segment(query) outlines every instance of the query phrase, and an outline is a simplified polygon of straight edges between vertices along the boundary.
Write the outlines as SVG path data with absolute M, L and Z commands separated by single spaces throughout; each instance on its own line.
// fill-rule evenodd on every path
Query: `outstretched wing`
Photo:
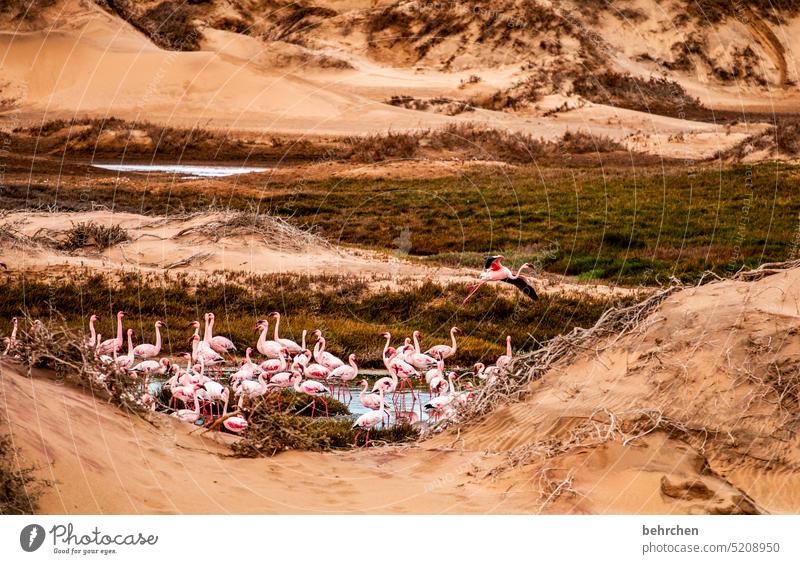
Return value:
M 507 278 L 502 280 L 517 287 L 524 295 L 533 300 L 538 299 L 538 295 L 532 286 L 528 284 L 524 277 L 520 276 L 516 278 Z

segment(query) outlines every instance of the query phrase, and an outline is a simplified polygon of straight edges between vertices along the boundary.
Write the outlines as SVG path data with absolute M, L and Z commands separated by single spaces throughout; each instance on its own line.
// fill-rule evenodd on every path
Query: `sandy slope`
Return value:
M 449 124 L 467 121 L 554 138 L 579 129 L 620 139 L 631 137 L 630 148 L 681 158 L 709 156 L 740 141 L 754 129 L 739 124 L 730 128 L 589 104 L 575 111 L 541 117 L 552 101 L 543 100 L 539 111 L 524 113 L 478 110 L 453 116 L 401 108 L 382 103 L 392 95 L 464 97 L 459 85 L 472 71 L 445 72 L 435 69 L 398 68 L 378 63 L 357 51 L 333 46 L 320 48 L 318 53 L 346 60 L 353 68 L 344 70 L 319 69 L 314 66 L 282 68 L 275 60 L 298 47 L 277 42 L 263 43 L 249 36 L 209 29 L 199 52 L 173 52 L 160 49 L 125 22 L 106 13 L 90 2 L 66 0 L 50 11 L 48 26 L 34 31 L 7 30 L 0 32 L 0 66 L 3 70 L 4 96 L 17 99 L 13 108 L 0 117 L 0 127 L 61 117 L 110 115 L 127 119 L 247 131 L 339 135 L 439 127 Z M 482 83 L 470 89 L 469 95 L 506 88 L 522 77 L 517 62 L 480 70 Z
M 128 213 L 96 211 L 72 213 L 20 212 L 7 213 L 0 221 L 0 226 L 9 225 L 25 236 L 35 238 L 43 232 L 54 238 L 77 223 L 91 221 L 104 225 L 118 225 L 127 231 L 131 240 L 98 253 L 89 248 L 85 252 L 63 253 L 48 247 L 7 246 L 0 255 L 11 271 L 37 272 L 46 275 L 63 276 L 68 268 L 87 268 L 101 273 L 134 269 L 141 272 L 157 272 L 174 269 L 204 277 L 220 271 L 262 274 L 281 273 L 353 275 L 374 282 L 376 288 L 433 280 L 443 283 L 473 283 L 479 272 L 474 269 L 430 266 L 406 260 L 400 255 L 337 247 L 320 239 L 318 244 L 296 246 L 291 230 L 284 238 L 266 240 L 260 235 L 231 231 L 218 238 L 210 238 L 206 225 L 223 216 L 213 213 L 194 215 L 188 218 L 164 218 Z M 535 281 L 541 293 L 582 293 L 600 296 L 620 296 L 632 293 L 633 289 L 588 283 L 578 283 L 571 279 L 543 273 L 543 277 Z M 518 291 L 509 285 L 501 289 L 511 293 Z M 188 229 L 200 230 L 183 234 Z
M 43 512 L 442 512 L 715 513 L 800 512 L 800 445 L 797 434 L 798 370 L 800 366 L 800 342 L 796 328 L 800 310 L 800 268 L 750 283 L 727 281 L 675 293 L 632 334 L 605 342 L 553 370 L 532 386 L 527 400 L 498 410 L 457 433 L 445 433 L 411 448 L 377 448 L 372 451 L 324 454 L 290 452 L 271 459 L 241 460 L 228 457 L 224 446 L 190 427 L 165 420 L 153 426 L 39 373 L 27 380 L 9 360 L 0 364 L 0 404 L 26 461 L 37 463 L 40 475 L 55 482 L 42 499 Z

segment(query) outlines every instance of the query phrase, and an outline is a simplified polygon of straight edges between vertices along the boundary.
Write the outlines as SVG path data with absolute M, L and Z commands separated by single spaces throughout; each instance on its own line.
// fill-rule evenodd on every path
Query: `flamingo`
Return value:
M 326 340 L 323 336 L 321 331 L 319 329 L 314 332 L 317 339 L 314 349 L 313 355 L 316 362 L 331 371 L 342 366 L 345 364 L 341 359 L 326 351 Z
M 120 368 L 128 369 L 132 367 L 134 360 L 134 350 L 132 338 L 134 330 L 129 328 L 127 332 L 128 351 L 127 355 L 116 357 L 115 361 Z
M 233 342 L 229 339 L 223 336 L 213 336 L 213 328 L 215 321 L 215 314 L 210 312 L 203 315 L 206 322 L 204 340 L 210 347 L 214 351 L 222 355 L 229 354 L 229 355 L 237 350 Z
M 279 337 L 279 326 L 281 318 L 281 314 L 277 311 L 270 314 L 270 316 L 275 318 L 274 337 L 274 341 L 279 343 L 288 350 L 289 354 L 295 355 L 301 352 L 306 347 L 304 342 L 302 347 L 295 342 L 289 339 Z M 305 337 L 305 330 L 304 335 Z
M 134 348 L 134 355 L 146 359 L 150 359 L 159 355 L 162 347 L 162 340 L 160 331 L 161 327 L 166 327 L 165 323 L 159 320 L 154 323 L 156 337 L 156 341 L 155 345 L 149 344 L 141 344 Z
M 264 375 L 263 372 L 258 374 L 258 381 L 246 380 L 242 381 L 235 392 L 239 397 L 238 407 L 241 409 L 245 400 L 252 400 L 267 393 L 267 384 L 264 380 Z
M 253 363 L 250 356 L 252 352 L 252 347 L 246 348 L 245 361 L 239 369 L 229 377 L 229 382 L 232 384 L 236 384 L 242 380 L 252 380 L 256 377 L 258 373 L 262 372 L 263 368 Z
M 214 381 L 208 381 L 203 384 L 204 395 L 203 393 L 205 401 L 207 401 L 209 405 L 209 415 L 213 417 L 213 407 L 216 402 L 221 401 L 227 405 L 229 399 L 230 391 L 228 387 Z
M 177 418 L 184 422 L 189 423 L 196 423 L 200 417 L 200 411 L 199 400 L 197 394 L 194 394 L 194 402 L 195 406 L 194 410 L 186 409 L 179 410 L 173 413 L 172 415 Z
M 268 373 L 274 373 L 286 371 L 288 364 L 287 358 L 288 354 L 288 349 L 284 347 L 281 351 L 281 355 L 277 358 L 268 359 L 261 363 L 260 369 Z
M 495 364 L 499 368 L 503 368 L 511 362 L 513 355 L 511 345 L 511 337 L 509 334 L 506 338 L 506 354 L 499 356 Z
M 95 314 L 91 314 L 89 321 L 89 325 L 90 337 L 87 342 L 87 346 L 94 348 L 97 343 L 97 335 L 96 330 L 94 324 L 100 318 Z
M 474 374 L 481 380 L 488 380 L 491 384 L 495 377 L 502 373 L 502 369 L 494 365 L 486 366 L 482 363 L 479 362 L 474 365 L 473 370 Z
M 281 351 L 284 347 L 277 341 L 266 341 L 266 335 L 268 331 L 268 320 L 259 320 L 256 325 L 256 329 L 262 331 L 257 342 L 256 349 L 263 355 L 270 358 L 279 358 L 281 354 Z
M 210 347 L 206 342 L 200 340 L 199 334 L 192 335 L 192 352 L 190 356 L 190 363 L 194 361 L 202 361 L 205 366 L 213 366 L 217 367 L 217 374 L 221 374 L 221 371 L 217 365 L 225 363 L 225 359 L 218 353 L 212 349 Z
M 352 394 L 349 389 L 349 383 L 357 377 L 358 373 L 358 367 L 356 363 L 356 355 L 351 353 L 348 357 L 348 365 L 341 366 L 330 372 L 328 376 L 328 380 L 332 380 L 338 382 L 340 386 L 340 389 L 344 389 L 349 396 L 349 399 L 352 400 Z
M 246 433 L 248 426 L 248 422 L 244 417 L 237 415 L 227 416 L 228 404 L 227 400 L 226 400 L 222 417 L 222 425 L 228 430 L 236 434 L 242 434 Z
M 123 332 L 122 321 L 126 313 L 120 310 L 117 314 L 117 337 L 113 339 L 109 339 L 105 341 L 101 342 L 98 336 L 97 342 L 100 343 L 97 352 L 101 355 L 109 355 L 121 350 L 123 345 Z
M 143 388 L 144 392 L 140 399 L 142 405 L 149 409 L 153 411 L 156 409 L 156 402 L 154 397 L 150 394 L 149 387 L 149 374 L 145 376 Z
M 424 353 L 437 359 L 439 354 L 443 360 L 457 354 L 457 344 L 455 335 L 460 334 L 461 330 L 457 326 L 453 326 L 450 330 L 451 340 L 451 345 L 442 344 L 442 345 L 433 346 Z
M 164 374 L 171 368 L 171 361 L 165 357 L 158 361 L 152 360 L 145 360 L 137 364 L 130 369 L 133 372 L 149 376 L 149 375 Z
M 309 350 L 304 348 L 302 352 L 296 355 L 295 356 L 292 361 L 293 365 L 301 365 L 305 367 L 309 364 L 312 354 Z
M 441 355 L 437 355 L 437 366 L 427 371 L 425 375 L 426 383 L 429 385 L 434 378 L 439 377 L 444 377 L 444 362 Z
M 354 441 L 354 447 L 356 447 L 358 438 L 363 430 L 366 430 L 366 437 L 365 448 L 368 448 L 369 440 L 369 434 L 370 430 L 383 420 L 384 414 L 384 393 L 382 389 L 380 392 L 380 403 L 378 408 L 367 412 L 358 417 L 351 428 L 358 429 Z
M 437 364 L 437 360 L 433 356 L 420 352 L 418 337 L 421 335 L 419 331 L 413 331 L 414 341 L 414 347 L 408 351 L 403 356 L 404 360 L 418 370 L 429 370 Z
M 301 365 L 294 365 L 301 369 L 306 377 L 310 377 L 314 379 L 319 379 L 326 380 L 330 374 L 331 371 L 326 367 L 320 364 L 312 363 L 304 367 Z
M 328 405 L 326 399 L 321 395 L 330 393 L 329 389 L 319 381 L 313 380 L 304 380 L 301 382 L 302 376 L 298 373 L 294 373 L 292 377 L 293 386 L 295 391 L 306 394 L 312 397 L 312 409 L 311 416 L 314 416 L 317 396 L 322 401 L 325 406 L 326 412 L 326 417 L 328 417 Z
M 505 258 L 501 255 L 487 257 L 485 261 L 484 270 L 481 274 L 477 283 L 468 287 L 469 292 L 463 301 L 464 305 L 476 291 L 485 283 L 496 281 L 500 281 L 509 283 L 517 287 L 526 296 L 531 299 L 539 298 L 534 289 L 520 273 L 524 269 L 531 266 L 527 263 L 522 264 L 515 275 L 509 268 L 500 263 Z
M 17 317 L 12 317 L 12 331 L 9 337 L 6 337 L 5 340 L 7 344 L 5 349 L 2 355 L 7 355 L 12 348 L 16 345 L 17 338 L 16 337 L 18 330 L 18 321 Z
M 396 348 L 399 354 L 404 356 L 410 352 L 414 349 L 411 338 L 406 337 L 403 345 Z

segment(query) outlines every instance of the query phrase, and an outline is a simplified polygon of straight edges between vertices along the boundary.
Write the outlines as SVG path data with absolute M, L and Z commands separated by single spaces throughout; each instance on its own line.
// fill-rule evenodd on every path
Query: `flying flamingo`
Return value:
M 302 347 L 295 342 L 289 339 L 279 337 L 279 327 L 281 318 L 281 314 L 277 311 L 270 314 L 270 316 L 275 318 L 274 336 L 274 340 L 286 348 L 290 354 L 295 355 L 301 352 L 305 347 L 304 343 Z
M 298 372 L 292 375 L 292 381 L 295 391 L 306 394 L 312 397 L 312 409 L 311 416 L 314 416 L 316 401 L 318 396 L 325 406 L 326 412 L 326 417 L 328 417 L 328 405 L 326 399 L 321 395 L 330 393 L 329 389 L 319 381 L 313 380 L 305 380 L 301 381 L 302 377 Z
M 354 423 L 352 427 L 354 429 L 358 429 L 354 441 L 354 447 L 356 447 L 358 438 L 360 435 L 362 430 L 366 430 L 366 437 L 365 448 L 368 448 L 369 442 L 369 434 L 370 430 L 383 420 L 384 414 L 384 393 L 381 389 L 380 394 L 380 403 L 378 409 L 369 411 L 361 415 Z
M 499 356 L 495 364 L 499 368 L 503 368 L 511 362 L 513 355 L 511 345 L 511 337 L 509 334 L 506 338 L 506 354 Z
M 122 321 L 126 313 L 120 310 L 117 314 L 117 337 L 113 339 L 109 339 L 101 343 L 98 336 L 97 342 L 100 342 L 99 346 L 97 350 L 99 355 L 110 355 L 121 350 L 123 345 L 123 332 Z
M 90 337 L 87 343 L 88 346 L 94 348 L 97 343 L 97 335 L 96 330 L 94 324 L 99 318 L 96 314 L 91 314 L 89 321 L 89 325 Z
M 215 317 L 214 313 L 206 313 L 204 317 L 206 324 L 204 337 L 204 341 L 209 345 L 212 350 L 222 355 L 227 353 L 229 355 L 237 350 L 233 342 L 224 336 L 213 336 L 213 328 L 215 321 Z
M 506 282 L 515 286 L 526 296 L 531 299 L 537 299 L 538 297 L 534 289 L 521 274 L 521 270 L 531 266 L 527 263 L 520 266 L 516 274 L 512 272 L 509 268 L 500 263 L 505 258 L 501 255 L 489 256 L 485 261 L 484 270 L 481 274 L 477 283 L 468 287 L 469 292 L 462 303 L 466 303 L 475 292 L 484 284 L 489 282 L 498 281 Z
M 259 338 L 257 342 L 256 349 L 263 355 L 270 358 L 279 358 L 281 354 L 281 351 L 284 347 L 278 342 L 273 340 L 269 341 L 265 338 L 268 331 L 268 320 L 259 320 L 256 325 L 256 329 L 261 331 Z
M 7 355 L 11 349 L 15 346 L 17 341 L 16 337 L 18 330 L 18 321 L 17 317 L 12 317 L 12 331 L 9 337 L 5 338 L 7 345 L 2 355 Z
M 349 400 L 352 400 L 352 394 L 349 389 L 349 383 L 357 377 L 358 373 L 358 367 L 356 363 L 356 358 L 355 354 L 350 354 L 348 358 L 349 364 L 341 366 L 330 372 L 328 379 L 339 383 L 339 390 L 345 390 L 341 393 L 343 398 L 345 393 L 349 396 Z
M 451 339 L 451 345 L 445 345 L 447 344 L 433 346 L 424 353 L 436 358 L 440 355 L 443 360 L 457 354 L 457 344 L 455 335 L 460 334 L 461 330 L 457 327 L 453 326 L 450 331 Z
M 154 358 L 160 354 L 162 346 L 162 340 L 160 331 L 161 327 L 166 327 L 165 323 L 159 320 L 154 323 L 156 337 L 156 341 L 155 345 L 149 344 L 141 344 L 134 348 L 134 355 L 146 359 Z

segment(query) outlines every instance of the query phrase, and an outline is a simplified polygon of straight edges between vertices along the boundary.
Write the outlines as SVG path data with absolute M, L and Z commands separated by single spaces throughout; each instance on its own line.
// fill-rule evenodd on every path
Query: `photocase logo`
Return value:
M 40 548 L 45 539 L 45 530 L 41 525 L 35 524 L 31 524 L 24 527 L 20 534 L 20 544 L 23 550 L 27 552 L 33 552 Z

